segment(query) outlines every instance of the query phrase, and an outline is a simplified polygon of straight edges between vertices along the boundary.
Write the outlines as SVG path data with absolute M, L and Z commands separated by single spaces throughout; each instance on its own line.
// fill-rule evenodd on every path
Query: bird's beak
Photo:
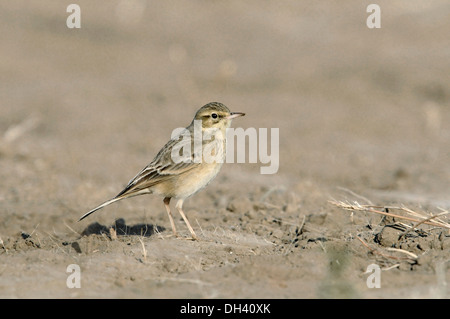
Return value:
M 231 112 L 229 116 L 226 117 L 226 119 L 233 119 L 238 117 L 246 115 L 244 114 L 246 113 L 238 112 Z

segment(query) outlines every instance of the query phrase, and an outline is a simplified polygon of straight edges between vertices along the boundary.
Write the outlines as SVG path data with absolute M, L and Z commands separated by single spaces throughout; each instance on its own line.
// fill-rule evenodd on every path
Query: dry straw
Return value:
M 400 220 L 404 220 L 415 223 L 412 226 L 402 223 L 403 226 L 406 226 L 406 230 L 400 234 L 398 238 L 399 240 L 409 232 L 415 229 L 420 225 L 425 224 L 436 227 L 450 229 L 450 224 L 439 217 L 441 217 L 448 214 L 450 212 L 442 209 L 441 213 L 434 215 L 415 211 L 404 206 L 391 206 L 363 205 L 355 201 L 354 202 L 330 200 L 330 203 L 340 208 L 354 212 L 369 212 L 392 217 Z M 364 240 L 357 236 L 356 238 L 367 248 L 374 254 L 388 259 L 392 259 L 398 261 L 402 260 L 407 261 L 415 261 L 419 258 L 417 255 L 403 249 L 395 248 L 391 247 L 386 249 L 387 251 L 405 254 L 402 256 L 394 256 L 390 254 L 387 254 L 379 249 L 370 247 Z M 395 264 L 396 268 L 399 264 Z
M 414 229 L 419 225 L 423 224 L 450 229 L 450 224 L 439 217 L 449 214 L 449 211 L 441 209 L 442 211 L 441 213 L 434 215 L 431 214 L 427 215 L 426 213 L 413 211 L 413 210 L 403 206 L 388 206 L 366 205 L 362 205 L 355 201 L 351 203 L 347 201 L 346 202 L 342 201 L 330 200 L 329 202 L 334 205 L 343 209 L 348 210 L 353 212 L 362 211 L 374 213 L 414 222 L 416 223 L 409 229 Z M 406 215 L 395 214 L 390 211 L 396 211 L 396 212 L 405 214 Z

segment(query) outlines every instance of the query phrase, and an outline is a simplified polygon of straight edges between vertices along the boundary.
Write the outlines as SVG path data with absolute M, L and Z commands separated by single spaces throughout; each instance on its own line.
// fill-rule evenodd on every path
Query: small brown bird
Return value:
M 223 104 L 216 102 L 212 102 L 203 106 L 197 111 L 191 124 L 180 134 L 171 139 L 159 152 L 150 164 L 138 173 L 119 194 L 83 215 L 79 220 L 80 221 L 96 211 L 119 200 L 145 194 L 156 194 L 164 196 L 164 203 L 174 235 L 177 236 L 177 232 L 169 205 L 171 198 L 178 198 L 176 207 L 186 224 L 193 239 L 198 239 L 182 208 L 184 200 L 206 186 L 217 175 L 225 160 L 226 140 L 226 130 L 231 124 L 232 119 L 246 114 L 238 112 L 232 112 Z

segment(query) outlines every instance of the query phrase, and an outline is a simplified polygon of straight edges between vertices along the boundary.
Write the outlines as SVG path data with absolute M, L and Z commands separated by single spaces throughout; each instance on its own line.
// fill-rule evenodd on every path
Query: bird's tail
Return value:
M 109 200 L 105 202 L 93 209 L 88 212 L 82 216 L 80 217 L 78 221 L 80 221 L 87 217 L 98 210 L 108 205 L 125 198 L 126 197 L 116 197 L 114 198 Z
M 91 214 L 102 208 L 120 200 L 127 198 L 133 197 L 137 196 L 152 193 L 147 189 L 142 189 L 144 190 L 140 190 L 127 193 L 123 191 L 113 198 L 105 202 L 93 209 L 88 212 L 82 216 L 80 217 L 78 221 L 80 221 L 87 217 Z

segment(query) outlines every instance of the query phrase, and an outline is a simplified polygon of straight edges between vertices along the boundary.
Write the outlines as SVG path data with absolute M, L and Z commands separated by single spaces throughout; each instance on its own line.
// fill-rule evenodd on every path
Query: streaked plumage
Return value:
M 188 163 L 183 162 L 177 163 L 172 159 L 172 151 L 177 144 L 184 141 L 182 134 L 170 140 L 158 153 L 150 164 L 149 164 L 137 174 L 119 194 L 83 215 L 79 220 L 80 221 L 96 211 L 110 204 L 123 199 L 146 194 L 156 194 L 164 196 L 164 202 L 171 224 L 173 232 L 176 236 L 176 231 L 169 205 L 170 199 L 174 197 L 178 199 L 177 208 L 184 220 L 193 238 L 197 238 L 182 209 L 182 205 L 184 200 L 206 186 L 218 173 L 225 159 L 226 128 L 230 126 L 232 118 L 245 115 L 244 113 L 233 113 L 223 104 L 216 102 L 212 102 L 207 104 L 198 110 L 192 122 L 186 129 L 189 132 L 190 136 L 194 136 L 195 120 L 201 121 L 202 133 L 208 130 L 215 129 L 220 130 L 223 140 L 202 140 L 202 149 L 203 157 L 200 163 L 194 161 L 195 154 L 194 145 L 194 139 L 189 140 L 191 151 L 191 159 Z M 203 151 L 209 143 L 222 143 L 222 148 L 223 152 L 220 154 L 221 160 L 217 162 L 209 163 L 205 160 L 205 154 Z

